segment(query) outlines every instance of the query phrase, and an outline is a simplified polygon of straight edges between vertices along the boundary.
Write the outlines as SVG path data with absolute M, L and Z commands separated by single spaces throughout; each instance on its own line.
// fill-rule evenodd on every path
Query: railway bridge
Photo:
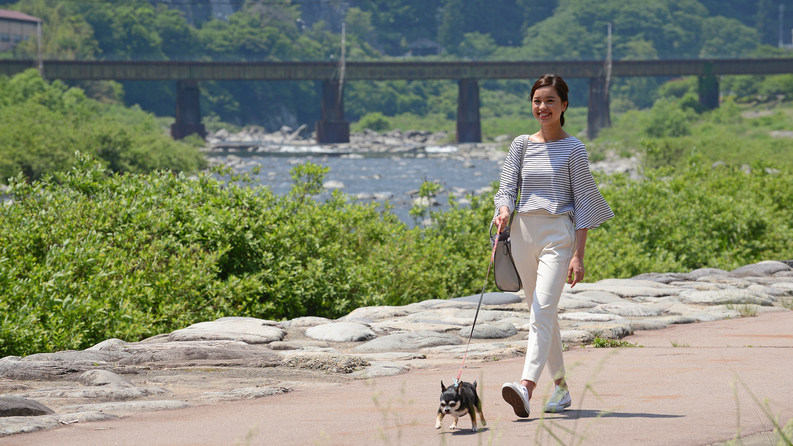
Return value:
M 338 65 L 334 62 L 265 62 L 79 61 L 44 60 L 43 73 L 47 78 L 66 80 L 142 80 L 175 81 L 177 86 L 176 119 L 170 132 L 175 139 L 194 133 L 205 134 L 199 106 L 199 82 L 213 80 L 277 81 L 322 80 L 321 120 L 316 123 L 317 138 L 320 143 L 349 142 L 349 122 L 344 120 L 343 87 L 338 74 Z M 553 72 L 565 78 L 589 78 L 588 115 L 588 135 L 593 139 L 601 129 L 610 125 L 610 119 L 605 64 L 601 61 L 541 61 L 519 62 L 479 61 L 450 62 L 401 61 L 397 62 L 346 62 L 344 81 L 373 80 L 459 80 L 456 138 L 457 142 L 481 142 L 478 80 L 483 79 L 535 79 L 544 74 Z M 768 59 L 714 59 L 614 61 L 610 70 L 613 77 L 654 76 L 699 76 L 699 100 L 707 109 L 717 108 L 719 103 L 719 75 L 793 73 L 793 58 Z M 34 60 L 0 60 L 0 75 L 13 75 L 36 65 Z

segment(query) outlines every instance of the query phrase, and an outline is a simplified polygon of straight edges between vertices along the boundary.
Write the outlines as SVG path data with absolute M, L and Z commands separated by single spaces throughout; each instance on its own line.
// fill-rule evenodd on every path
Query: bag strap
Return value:
M 509 233 L 511 229 L 511 225 L 519 204 L 519 199 L 522 187 L 522 167 L 525 155 L 525 151 L 527 147 L 528 143 L 529 135 L 525 134 L 523 139 L 523 143 L 521 148 L 519 161 L 518 178 L 516 196 L 515 203 L 515 207 L 512 213 L 511 213 L 508 225 L 505 232 Z

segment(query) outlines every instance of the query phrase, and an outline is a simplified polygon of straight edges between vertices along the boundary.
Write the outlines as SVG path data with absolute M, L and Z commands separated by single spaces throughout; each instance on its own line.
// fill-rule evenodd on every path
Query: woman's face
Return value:
M 551 86 L 547 86 L 536 89 L 532 101 L 532 111 L 534 116 L 542 125 L 558 123 L 561 117 L 562 112 L 566 110 L 568 104 L 560 99 L 555 87 Z

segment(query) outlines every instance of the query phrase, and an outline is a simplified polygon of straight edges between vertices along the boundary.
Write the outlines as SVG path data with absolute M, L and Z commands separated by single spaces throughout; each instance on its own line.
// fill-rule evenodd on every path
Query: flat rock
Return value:
M 469 346 L 467 358 L 480 358 L 512 356 L 517 354 L 522 348 L 525 353 L 525 342 L 514 343 L 504 342 L 495 342 L 491 343 L 473 343 Z M 455 346 L 447 345 L 443 346 L 430 347 L 422 349 L 421 352 L 431 355 L 455 358 L 460 359 L 465 355 L 466 349 L 466 345 Z
M 564 292 L 575 294 L 591 291 L 599 291 L 611 293 L 623 298 L 632 298 L 642 296 L 657 297 L 673 295 L 677 295 L 682 289 L 673 287 L 660 283 L 641 281 L 631 281 L 628 279 L 607 279 L 607 284 L 596 283 L 592 284 L 586 283 L 579 283 L 573 288 L 569 288 L 566 284 Z M 618 285 L 611 281 L 621 281 L 624 280 L 623 284 Z M 646 286 L 647 283 L 653 283 L 655 286 Z
M 129 356 L 129 353 L 121 351 L 114 352 L 104 351 L 85 351 L 65 351 L 50 353 L 43 353 L 33 354 L 22 358 L 21 361 L 30 362 L 40 361 L 41 362 L 56 362 L 69 363 L 92 362 L 98 363 L 111 362 Z
M 593 290 L 594 291 L 584 291 L 571 295 L 574 299 L 592 302 L 596 304 L 601 304 L 613 302 L 620 302 L 624 300 L 621 297 L 615 294 L 610 292 Z
M 637 275 L 631 278 L 631 280 L 656 282 L 666 284 L 670 284 L 671 282 L 691 280 L 688 274 L 684 273 L 645 273 Z
M 476 313 L 475 309 L 448 309 L 441 309 L 429 310 L 422 312 L 414 313 L 406 317 L 405 320 L 413 322 L 420 320 L 433 320 L 448 323 L 458 324 L 463 326 L 472 324 Z M 483 310 L 479 311 L 477 318 L 477 323 L 484 323 L 497 322 L 507 318 L 521 318 L 523 315 L 517 312 L 492 310 Z
M 77 413 L 67 413 L 37 416 L 35 417 L 8 417 L 0 418 L 0 437 L 24 433 L 29 433 L 57 428 L 61 426 L 62 422 L 66 422 L 71 423 L 75 422 L 84 423 L 98 421 L 102 421 L 119 418 L 115 415 L 99 412 L 79 412 Z
M 614 303 L 600 304 L 589 311 L 596 312 L 602 312 L 617 315 L 624 317 L 652 317 L 659 316 L 661 312 L 659 309 L 647 305 L 643 305 L 630 302 L 612 302 Z
M 517 329 L 510 323 L 496 323 L 492 324 L 478 324 L 474 327 L 473 336 L 471 332 L 472 326 L 465 327 L 458 331 L 458 335 L 464 338 L 468 338 L 470 336 L 475 339 L 501 339 L 510 337 L 517 334 Z
M 244 400 L 255 399 L 290 392 L 291 389 L 283 387 L 246 387 L 220 392 L 205 392 L 196 399 L 202 402 L 213 403 L 218 402 Z
M 594 313 L 584 312 L 575 312 L 573 313 L 567 313 L 559 314 L 558 316 L 560 320 L 565 320 L 585 322 L 608 322 L 625 319 L 619 315 L 611 314 Z
M 522 301 L 521 297 L 514 293 L 502 293 L 493 292 L 491 293 L 485 293 L 482 297 L 482 305 L 505 305 L 519 303 Z M 454 298 L 450 301 L 479 303 L 480 294 Z
M 155 387 L 135 387 L 131 388 L 125 387 L 101 386 L 99 387 L 75 387 L 46 389 L 42 389 L 22 394 L 23 397 L 32 398 L 48 398 L 91 399 L 113 401 L 136 399 L 152 396 L 163 395 L 171 393 L 169 390 Z
M 577 299 L 570 294 L 563 293 L 558 304 L 558 308 L 564 310 L 574 310 L 585 309 L 594 307 L 598 304 L 589 300 Z
M 309 338 L 316 340 L 330 342 L 362 342 L 376 337 L 376 334 L 368 327 L 361 324 L 350 322 L 336 322 L 307 328 L 305 334 Z
M 793 270 L 793 268 L 782 262 L 776 261 L 763 261 L 753 264 L 744 266 L 736 269 L 730 272 L 729 275 L 733 277 L 746 277 L 769 276 L 779 272 Z
M 210 341 L 204 342 L 197 341 L 193 342 L 172 342 L 152 344 L 132 345 L 125 346 L 135 354 L 119 361 L 120 365 L 156 364 L 169 367 L 180 366 L 186 366 L 190 364 L 199 364 L 204 360 L 205 365 L 209 365 L 208 361 L 214 361 L 214 365 L 230 364 L 247 365 L 253 367 L 265 367 L 274 366 L 280 363 L 280 356 L 266 347 L 259 345 L 251 345 L 236 341 Z
M 382 353 L 361 354 L 360 357 L 372 363 L 381 362 L 408 361 L 419 359 L 426 359 L 426 355 L 420 353 L 410 352 L 386 352 Z
M 333 322 L 331 319 L 320 317 L 310 316 L 306 316 L 293 319 L 282 323 L 282 326 L 290 328 L 307 328 L 330 323 Z
M 135 387 L 130 381 L 112 372 L 105 370 L 92 370 L 85 372 L 79 376 L 78 381 L 81 384 L 85 386 L 104 386 L 127 387 Z
M 605 339 L 621 339 L 626 336 L 632 334 L 632 330 L 628 323 L 600 323 L 596 324 L 583 323 L 579 324 L 576 324 L 574 328 L 590 332 L 595 337 L 599 337 Z
M 767 297 L 760 295 L 756 292 L 745 290 L 726 289 L 717 291 L 692 291 L 688 290 L 681 293 L 678 297 L 681 303 L 697 305 L 714 305 L 737 304 L 752 304 L 768 306 L 773 306 L 773 300 Z
M 150 401 L 135 401 L 113 402 L 72 405 L 63 408 L 64 411 L 77 412 L 86 412 L 90 411 L 112 413 L 130 413 L 171 410 L 195 407 L 195 404 L 183 401 L 167 400 L 154 400 Z
M 101 342 L 89 348 L 85 349 L 85 351 L 111 351 L 116 350 L 126 344 L 127 342 L 116 338 L 112 338 Z
M 635 320 L 631 321 L 631 325 L 634 330 L 657 330 L 666 328 L 669 326 L 666 322 L 656 319 L 644 319 L 640 320 Z
M 272 350 L 297 350 L 302 349 L 307 347 L 311 347 L 328 348 L 329 344 L 325 342 L 319 341 L 299 340 L 294 341 L 276 341 L 267 345 Z
M 50 381 L 66 379 L 72 379 L 77 375 L 81 374 L 85 371 L 104 368 L 114 368 L 111 363 L 103 362 L 81 361 L 77 362 L 37 361 L 8 360 L 4 361 L 0 361 L 0 377 L 19 381 L 30 380 Z
M 590 343 L 594 339 L 594 335 L 590 332 L 585 330 L 560 330 L 562 342 L 566 344 L 586 344 Z
M 350 374 L 352 378 L 359 379 L 368 379 L 399 375 L 400 374 L 405 372 L 409 369 L 404 365 L 398 363 L 385 361 L 386 362 L 375 362 L 365 369 L 356 371 Z
M 770 296 L 776 298 L 783 296 L 787 296 L 791 292 L 793 292 L 793 288 L 789 289 L 791 290 L 778 288 L 772 286 L 756 285 L 752 285 L 747 288 L 748 292 L 749 291 L 762 296 Z
M 377 338 L 356 347 L 354 350 L 358 352 L 375 352 L 398 351 L 416 351 L 423 348 L 433 347 L 443 345 L 459 345 L 463 343 L 462 339 L 452 334 L 425 331 L 421 332 L 397 333 Z
M 250 344 L 266 344 L 271 342 L 283 340 L 285 333 L 282 329 L 272 325 L 273 322 L 255 318 L 241 317 L 225 317 L 209 322 L 201 322 L 171 333 L 168 339 L 170 342 L 214 340 L 233 340 L 240 341 Z
M 339 319 L 341 321 L 348 321 L 357 318 L 363 318 L 374 321 L 384 319 L 388 319 L 406 316 L 411 313 L 405 307 L 385 306 L 380 307 L 374 306 L 368 307 L 359 307 L 347 315 Z M 416 311 L 421 311 L 417 309 Z
M 300 352 L 287 354 L 283 359 L 282 365 L 286 367 L 313 370 L 318 370 L 333 373 L 341 373 L 346 374 L 361 369 L 370 365 L 369 362 L 357 355 L 350 355 L 326 353 Z
M 720 269 L 714 268 L 701 268 L 692 271 L 688 274 L 689 280 L 696 280 L 703 276 L 707 276 L 726 275 L 730 272 Z
M 54 411 L 37 401 L 30 399 L 14 396 L 0 396 L 0 417 L 19 417 L 46 415 L 55 413 Z
M 397 319 L 397 320 L 373 323 L 370 328 L 376 332 L 385 333 L 389 334 L 399 332 L 426 331 L 432 331 L 441 333 L 452 332 L 460 330 L 461 324 L 451 323 L 439 321 L 426 321 L 422 320 L 411 322 Z
M 412 313 L 423 311 L 431 309 L 475 309 L 478 305 L 478 301 L 476 302 L 448 299 L 431 299 L 407 305 L 405 308 L 409 309 L 411 314 Z

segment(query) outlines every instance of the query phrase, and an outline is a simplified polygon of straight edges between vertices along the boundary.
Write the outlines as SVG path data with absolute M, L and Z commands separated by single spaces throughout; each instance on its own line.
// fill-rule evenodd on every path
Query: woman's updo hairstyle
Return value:
M 569 90 L 568 86 L 564 80 L 559 76 L 555 74 L 547 74 L 540 77 L 533 85 L 529 99 L 532 103 L 536 90 L 543 87 L 552 86 L 554 87 L 562 102 L 566 102 L 569 104 L 568 96 Z M 564 116 L 564 112 L 562 112 L 560 119 L 561 126 L 564 126 L 565 121 Z

